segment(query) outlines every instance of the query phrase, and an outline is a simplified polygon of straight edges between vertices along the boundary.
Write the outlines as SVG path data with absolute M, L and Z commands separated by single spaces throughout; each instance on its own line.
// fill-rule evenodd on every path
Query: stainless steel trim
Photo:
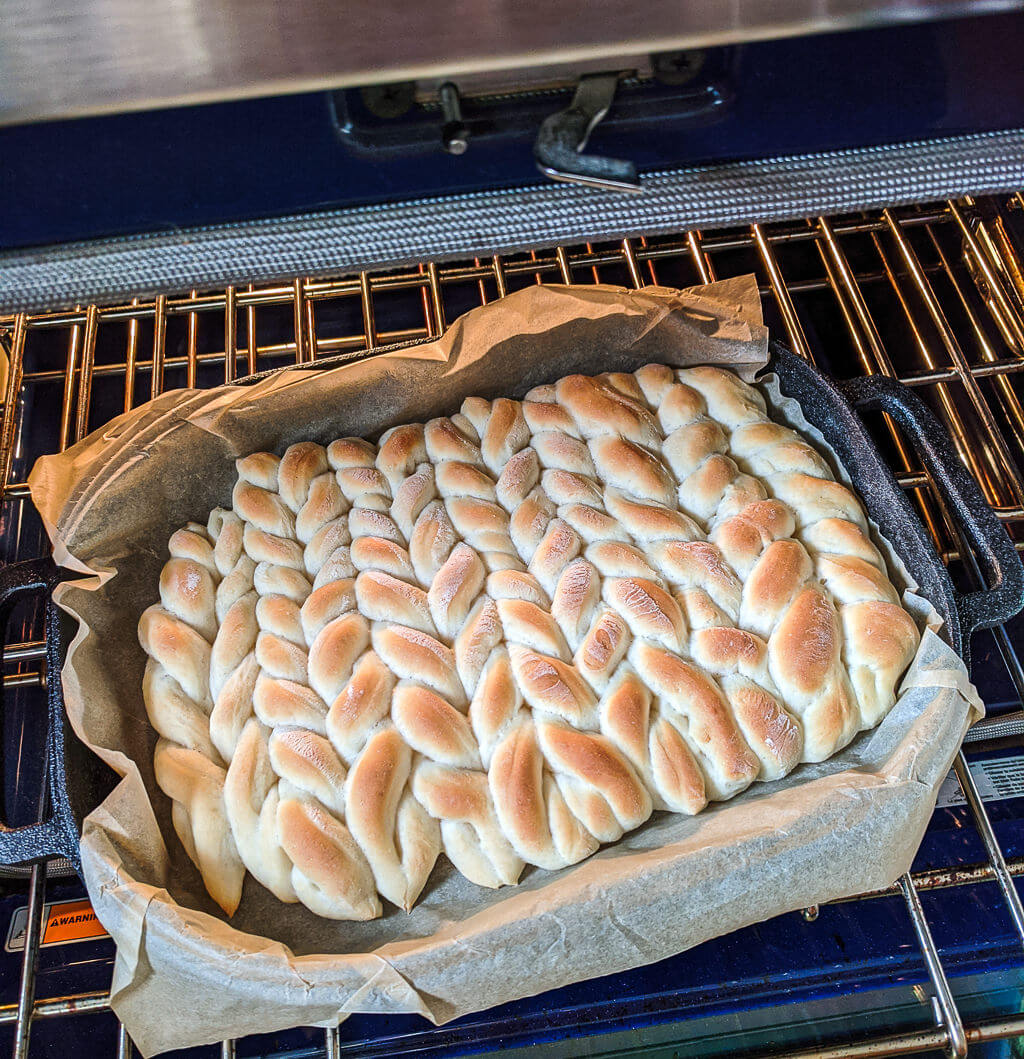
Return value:
M 285 9 L 273 0 L 161 0 L 140 5 L 132 0 L 7 0 L 0 28 L 0 123 L 375 83 L 440 78 L 629 56 L 645 57 L 647 53 L 872 25 L 1016 9 L 1013 0 L 853 0 L 738 0 L 726 5 L 713 0 L 650 0 L 641 7 L 612 0 L 561 0 L 556 11 L 539 1 L 459 3 L 451 0 L 422 5 L 383 0 L 328 4 L 318 0 L 293 0 Z

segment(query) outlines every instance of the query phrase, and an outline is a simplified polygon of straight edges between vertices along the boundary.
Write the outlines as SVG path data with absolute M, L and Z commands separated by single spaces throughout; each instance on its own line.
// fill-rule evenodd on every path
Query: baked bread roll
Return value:
M 173 802 L 173 825 L 213 897 L 229 915 L 238 906 L 246 871 L 278 897 L 335 920 L 381 916 L 383 900 L 409 910 L 442 852 L 465 877 L 486 888 L 514 884 L 528 863 L 550 871 L 572 865 L 663 811 L 688 814 L 835 753 L 887 714 L 920 637 L 870 540 L 863 508 L 810 443 L 769 417 L 761 394 L 724 369 L 649 366 L 634 373 L 566 377 L 517 401 L 467 399 L 458 414 L 387 431 L 376 446 L 358 438 L 292 446 L 280 457 L 262 452 L 239 460 L 231 507 L 172 535 L 156 603 L 143 614 L 138 634 L 149 659 L 142 691 L 157 740 L 156 781 Z

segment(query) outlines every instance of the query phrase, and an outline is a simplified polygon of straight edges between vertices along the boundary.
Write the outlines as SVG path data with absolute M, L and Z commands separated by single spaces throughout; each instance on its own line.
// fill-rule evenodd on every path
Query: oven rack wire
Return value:
M 136 298 L 122 305 L 83 305 L 67 311 L 0 316 L 0 348 L 6 357 L 0 449 L 0 547 L 6 560 L 31 557 L 46 550 L 41 528 L 30 519 L 26 473 L 37 455 L 67 448 L 113 416 L 177 386 L 209 386 L 287 365 L 363 358 L 396 344 L 411 344 L 437 338 L 457 314 L 531 283 L 612 283 L 635 288 L 650 284 L 684 286 L 753 271 L 757 276 L 769 327 L 802 356 L 838 377 L 882 373 L 918 389 L 949 429 L 954 445 L 1017 545 L 1024 552 L 1024 399 L 1016 380 L 1024 371 L 1024 192 L 793 222 L 560 247 L 454 263 L 432 263 L 374 272 Z M 987 855 L 986 861 L 904 875 L 894 886 L 848 900 L 901 895 L 930 981 L 934 1021 L 916 1030 L 765 1054 L 790 1059 L 863 1059 L 938 1050 L 962 1058 L 976 1044 L 1024 1035 L 1024 1014 L 967 1022 L 959 1009 L 919 897 L 921 891 L 996 882 L 1023 948 L 1024 912 L 1014 879 L 1024 877 L 1024 857 L 1006 859 L 962 751 L 953 766 Z M 39 998 L 34 989 L 46 898 L 46 865 L 34 865 L 29 876 L 27 925 L 18 1001 L 0 1007 L 0 1025 L 14 1025 L 13 1056 L 28 1057 L 33 1021 L 110 1010 L 105 991 Z M 961 540 L 938 491 L 891 421 L 882 416 L 875 430 L 901 485 L 909 492 L 941 555 L 966 585 L 980 580 L 978 564 Z M 973 728 L 967 742 L 1018 732 L 1024 719 L 1024 666 L 1008 631 L 1001 626 L 992 631 L 1014 692 L 1010 708 Z M 23 639 L 6 650 L 2 680 L 5 688 L 45 684 L 45 648 L 38 621 L 25 621 Z M 36 448 L 27 413 L 49 399 L 61 409 L 47 444 Z M 328 1059 L 343 1054 L 338 1029 L 327 1029 L 323 1047 Z M 116 1056 L 124 1059 L 135 1053 L 120 1023 Z M 221 1045 L 223 1059 L 235 1056 L 235 1041 Z

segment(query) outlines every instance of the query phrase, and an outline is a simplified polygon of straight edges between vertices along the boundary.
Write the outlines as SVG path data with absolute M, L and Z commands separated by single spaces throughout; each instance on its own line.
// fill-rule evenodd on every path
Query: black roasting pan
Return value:
M 1009 536 L 954 452 L 946 432 L 920 398 L 900 382 L 881 375 L 838 384 L 778 343 L 772 343 L 770 359 L 764 371 L 777 374 L 783 395 L 797 399 L 808 421 L 830 442 L 857 489 L 870 516 L 945 622 L 941 635 L 968 664 L 971 633 L 1008 620 L 1024 607 L 1024 568 Z M 11 609 L 28 595 L 46 595 L 46 649 L 48 717 L 46 797 L 40 822 L 15 829 L 0 825 L 0 864 L 24 864 L 57 855 L 66 856 L 80 872 L 79 840 L 83 818 L 108 794 L 114 778 L 104 764 L 75 738 L 66 718 L 60 673 L 75 624 L 52 603 L 51 591 L 66 575 L 48 557 L 0 568 L 0 624 L 5 632 Z M 921 520 L 896 481 L 857 412 L 884 411 L 899 426 L 942 495 L 957 524 L 958 531 L 974 553 L 987 587 L 966 594 L 955 588 Z

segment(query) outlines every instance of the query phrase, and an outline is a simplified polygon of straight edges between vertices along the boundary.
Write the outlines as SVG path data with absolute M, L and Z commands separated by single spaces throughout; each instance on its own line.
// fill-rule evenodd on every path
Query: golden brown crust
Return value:
M 394 495 L 402 481 L 414 471 L 417 466 L 427 462 L 428 458 L 424 438 L 424 427 L 418 423 L 394 427 L 383 435 L 376 456 L 375 464 L 388 480 Z
M 630 652 L 632 663 L 664 705 L 686 720 L 687 743 L 700 757 L 708 789 L 714 797 L 727 798 L 747 787 L 758 775 L 759 763 L 743 738 L 723 693 L 706 675 L 674 654 L 637 640 Z
M 435 472 L 438 492 L 443 498 L 465 496 L 492 502 L 496 500 L 496 487 L 493 478 L 484 470 L 471 464 L 453 460 L 439 464 Z
M 461 542 L 452 551 L 445 563 L 438 571 L 425 598 L 429 601 L 429 610 L 442 637 L 451 642 L 463 626 L 471 606 L 482 588 L 485 577 L 484 565 L 476 552 Z
M 284 799 L 278 807 L 278 822 L 283 850 L 293 863 L 293 875 L 296 891 L 303 903 L 325 918 L 367 920 L 380 916 L 381 908 L 371 870 L 364 856 L 348 830 L 334 817 L 313 801 Z
M 352 673 L 330 705 L 325 726 L 333 744 L 347 760 L 352 760 L 358 753 L 367 732 L 390 714 L 393 689 L 398 681 L 374 651 L 363 654 Z
M 355 580 L 355 594 L 360 612 L 372 621 L 394 621 L 432 635 L 437 635 L 437 630 L 431 617 L 427 594 L 420 588 L 388 573 L 366 570 Z
M 543 866 L 557 867 L 562 866 L 550 850 L 550 835 L 543 789 L 544 764 L 533 725 L 524 725 L 517 728 L 499 746 L 493 756 L 488 774 L 489 782 L 500 824 L 516 852 L 526 861 Z
M 647 449 L 629 440 L 612 436 L 600 436 L 591 440 L 590 447 L 598 473 L 607 486 L 629 492 L 643 501 L 648 501 L 668 507 L 674 504 L 676 488 L 674 479 L 662 461 Z
M 631 641 L 631 636 L 627 624 L 615 610 L 605 607 L 600 612 L 574 655 L 573 661 L 592 687 L 602 690 L 606 687 L 625 655 Z
M 579 785 L 592 788 L 607 805 L 614 815 L 617 834 L 608 835 L 594 834 L 600 841 L 615 841 L 626 830 L 630 830 L 645 821 L 652 811 L 650 796 L 623 754 L 608 739 L 561 724 L 545 724 L 539 728 L 542 746 L 547 760 L 555 772 L 569 776 Z M 612 823 L 607 821 L 605 829 Z
M 494 488 L 496 499 L 507 512 L 514 511 L 537 485 L 541 475 L 541 465 L 536 451 L 532 448 L 525 448 L 509 458 L 501 471 Z

